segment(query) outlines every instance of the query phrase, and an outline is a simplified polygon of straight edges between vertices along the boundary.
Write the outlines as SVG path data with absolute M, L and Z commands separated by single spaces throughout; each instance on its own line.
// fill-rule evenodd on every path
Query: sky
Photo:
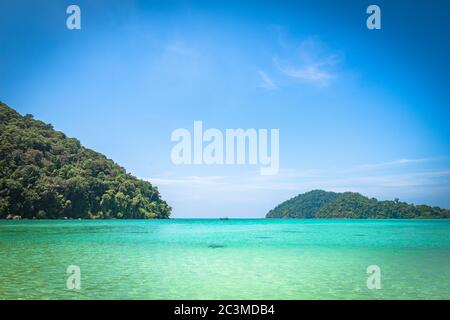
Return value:
M 105 154 L 134 175 L 155 184 L 173 209 L 173 217 L 262 217 L 277 204 L 300 193 L 314 189 L 357 192 L 380 199 L 399 199 L 416 204 L 423 203 L 450 208 L 450 85 L 449 1 L 355 1 L 103 1 L 0 1 L 0 100 L 23 114 L 29 113 L 71 136 L 79 139 L 83 145 Z M 260 175 L 259 165 L 175 165 L 171 159 L 171 151 L 176 143 L 170 139 L 175 129 L 184 128 L 192 132 L 194 121 L 203 121 L 203 128 L 232 129 L 279 129 L 280 165 L 277 175 Z M 69 30 L 66 26 L 67 6 L 77 4 L 81 10 L 81 30 Z M 375 3 L 381 8 L 381 30 L 368 30 L 366 7 Z

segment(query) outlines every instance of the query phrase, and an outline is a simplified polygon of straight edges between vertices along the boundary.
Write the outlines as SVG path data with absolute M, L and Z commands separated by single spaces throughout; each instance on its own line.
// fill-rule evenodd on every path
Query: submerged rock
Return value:
M 215 244 L 211 244 L 207 246 L 210 248 L 214 248 L 212 249 L 219 248 L 224 248 L 225 246 L 226 245 Z

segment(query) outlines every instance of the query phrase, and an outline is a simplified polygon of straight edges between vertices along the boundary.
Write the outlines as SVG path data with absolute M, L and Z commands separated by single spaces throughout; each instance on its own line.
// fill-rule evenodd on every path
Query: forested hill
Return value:
M 425 205 L 414 205 L 402 202 L 397 199 L 393 201 L 379 201 L 374 198 L 368 198 L 358 193 L 348 192 L 340 193 L 328 192 L 321 190 L 314 190 L 297 196 L 282 203 L 267 213 L 266 218 L 450 218 L 450 211 L 436 207 L 432 207 Z
M 52 125 L 33 119 L 32 115 L 23 116 L 0 101 L 0 218 L 15 216 L 25 218 L 53 219 L 62 218 L 168 218 L 172 210 L 161 197 L 157 189 L 146 181 L 140 180 L 127 173 L 124 169 L 103 155 L 80 145 L 79 141 L 53 129 Z

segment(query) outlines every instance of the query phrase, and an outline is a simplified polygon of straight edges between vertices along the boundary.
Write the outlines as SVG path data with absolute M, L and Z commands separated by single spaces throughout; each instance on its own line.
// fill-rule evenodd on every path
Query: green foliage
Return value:
M 416 206 L 402 202 L 397 198 L 393 201 L 379 201 L 374 198 L 368 198 L 358 193 L 349 192 L 341 193 L 328 192 L 320 190 L 314 190 L 295 197 L 282 203 L 270 211 L 266 216 L 268 218 L 400 218 L 450 218 L 450 211 L 445 209 L 423 205 Z
M 8 215 L 19 215 L 25 218 L 118 218 L 130 219 L 139 218 L 168 218 L 172 210 L 161 197 L 157 189 L 148 182 L 135 178 L 111 160 L 99 153 L 81 146 L 78 140 L 66 137 L 64 133 L 54 130 L 52 126 L 36 120 L 30 115 L 22 116 L 12 109 L 0 102 L 0 218 L 4 218 Z

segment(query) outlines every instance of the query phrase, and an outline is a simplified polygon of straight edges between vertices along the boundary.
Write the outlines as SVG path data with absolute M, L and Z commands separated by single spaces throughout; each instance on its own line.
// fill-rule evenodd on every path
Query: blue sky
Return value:
M 29 113 L 80 140 L 84 145 L 107 155 L 136 176 L 148 179 L 159 188 L 164 198 L 173 206 L 173 217 L 261 217 L 275 205 L 299 193 L 317 188 L 338 191 L 355 191 L 382 199 L 400 198 L 405 201 L 450 207 L 450 103 L 449 90 L 450 22 L 446 16 L 450 9 L 448 1 L 113 1 L 19 1 L 0 1 L 0 99 L 23 114 Z M 194 120 L 202 120 L 205 128 L 263 128 L 280 130 L 280 172 L 273 176 L 259 176 L 259 166 L 174 165 L 169 156 L 174 143 L 169 138 L 176 128 L 192 129 Z M 366 7 L 375 3 L 381 7 L 382 30 L 366 29 Z M 66 25 L 66 7 L 75 3 L 81 7 L 81 30 L 67 30 Z

